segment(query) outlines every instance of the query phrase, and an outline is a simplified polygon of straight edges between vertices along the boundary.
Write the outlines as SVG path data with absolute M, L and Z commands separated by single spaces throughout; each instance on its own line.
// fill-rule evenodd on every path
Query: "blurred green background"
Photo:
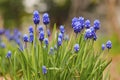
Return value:
M 66 33 L 71 33 L 72 29 L 71 28 L 71 19 L 76 16 L 77 17 L 82 16 L 86 19 L 90 19 L 92 25 L 95 19 L 99 19 L 101 22 L 101 29 L 97 32 L 98 36 L 98 41 L 94 43 L 97 43 L 96 48 L 96 49 L 99 48 L 102 43 L 106 43 L 106 41 L 110 39 L 112 41 L 113 45 L 113 47 L 110 52 L 110 57 L 114 58 L 113 59 L 113 60 L 110 67 L 111 77 L 112 80 L 120 80 L 120 30 L 120 0 L 0 0 L 0 29 L 9 29 L 14 30 L 12 29 L 16 28 L 20 29 L 23 32 L 25 32 L 30 25 L 34 25 L 31 18 L 32 16 L 32 12 L 36 9 L 40 12 L 41 20 L 41 25 L 42 23 L 42 15 L 44 12 L 48 12 L 50 15 L 50 21 L 51 19 L 50 26 L 51 30 L 54 23 L 56 23 L 59 28 L 59 26 L 60 24 L 65 25 L 66 31 L 70 31 Z

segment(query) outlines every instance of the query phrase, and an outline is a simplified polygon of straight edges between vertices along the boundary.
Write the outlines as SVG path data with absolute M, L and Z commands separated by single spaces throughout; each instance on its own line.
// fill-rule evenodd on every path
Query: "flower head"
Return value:
M 39 34 L 39 40 L 42 41 L 44 40 L 44 31 L 41 31 Z
M 43 22 L 45 25 L 49 24 L 50 20 L 49 18 L 49 14 L 48 13 L 44 13 L 43 16 Z
M 78 33 L 83 29 L 80 22 L 78 21 L 77 20 L 74 24 L 75 26 L 73 28 L 75 33 L 77 34 Z
M 60 37 L 62 41 L 63 37 L 63 34 L 60 32 L 58 35 L 59 39 Z
M 84 17 L 79 17 L 78 20 L 81 24 L 82 30 L 84 27 Z
M 29 36 L 29 42 L 33 42 L 34 38 L 34 34 L 32 33 L 30 33 Z
M 43 74 L 47 74 L 47 71 L 46 66 L 42 66 L 42 70 Z
M 27 34 L 24 34 L 23 37 L 24 42 L 28 42 L 29 41 L 28 36 Z
M 4 29 L 0 29 L 0 35 L 1 35 L 6 31 Z
M 33 13 L 33 18 L 34 24 L 37 24 L 35 25 L 39 24 L 40 20 L 39 13 L 36 9 Z
M 38 26 L 38 30 L 40 34 L 41 31 L 43 31 L 43 27 L 42 26 Z
M 49 43 L 48 38 L 45 38 L 44 41 L 45 45 L 48 45 Z
M 90 25 L 90 20 L 86 20 L 85 23 L 85 28 L 88 29 L 90 28 L 91 24 Z
M 33 31 L 34 31 L 32 26 L 29 26 L 29 33 L 33 33 Z
M 113 48 L 112 47 L 112 43 L 109 39 L 106 44 L 106 47 L 109 49 Z
M 7 59 L 8 58 L 12 57 L 11 56 L 11 51 L 7 51 L 9 52 L 6 54 Z
M 95 30 L 99 30 L 100 26 L 100 21 L 99 20 L 95 20 L 94 23 L 94 28 Z
M 105 44 L 102 44 L 102 50 L 105 50 Z
M 79 44 L 75 44 L 74 47 L 74 51 L 77 52 L 79 51 Z
M 60 32 L 63 34 L 65 31 L 64 26 L 62 24 L 60 27 Z
M 58 47 L 61 46 L 62 42 L 62 39 L 58 37 L 58 39 L 57 43 Z
M 79 20 L 77 19 L 79 18 L 75 17 L 72 19 L 72 28 L 75 27 L 75 22 Z
M 85 37 L 84 35 L 85 39 L 89 39 L 87 38 L 95 40 L 97 39 L 97 37 L 93 27 L 88 28 L 90 29 L 86 29 L 85 33 Z
M 49 29 L 47 29 L 47 34 L 49 38 L 51 34 Z
M 88 39 L 89 38 L 93 38 L 93 34 L 91 30 L 92 29 L 87 29 L 85 32 L 85 38 Z

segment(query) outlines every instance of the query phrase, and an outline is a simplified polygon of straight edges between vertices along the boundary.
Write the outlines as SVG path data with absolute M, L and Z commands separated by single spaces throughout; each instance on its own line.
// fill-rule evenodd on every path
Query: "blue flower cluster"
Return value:
M 42 71 L 44 75 L 48 73 L 47 72 L 46 66 L 42 66 Z
M 97 38 L 95 31 L 93 27 L 92 27 L 88 29 L 86 29 L 84 37 L 86 41 L 86 39 L 91 39 L 96 40 Z
M 75 44 L 74 47 L 74 51 L 77 52 L 79 51 L 79 44 Z
M 74 17 L 72 20 L 72 28 L 73 28 L 75 33 L 77 34 L 81 32 L 81 31 L 84 27 L 84 18 L 83 17 L 79 17 L 79 18 Z
M 104 44 L 102 44 L 101 48 L 102 46 L 102 50 L 105 50 L 105 48 L 108 48 L 108 50 L 112 48 L 112 43 L 109 39 L 106 43 L 106 45 Z
M 6 58 L 10 58 L 12 53 L 10 52 L 12 51 L 8 51 L 6 55 Z
M 29 40 L 28 35 L 26 34 L 24 34 L 23 37 L 24 42 L 28 42 Z
M 87 19 L 85 22 L 85 19 L 82 17 L 78 17 L 80 18 L 74 17 L 72 20 L 72 27 L 74 31 L 76 34 L 80 33 L 83 29 L 85 26 L 86 30 L 85 35 L 85 39 L 91 39 L 96 40 L 97 38 L 96 33 L 97 29 L 98 31 L 100 27 L 100 21 L 99 20 L 95 20 L 94 23 L 93 27 L 91 27 L 91 23 L 90 20 Z
M 35 25 L 39 24 L 40 20 L 39 12 L 36 10 L 33 12 L 33 18 L 34 24 L 37 24 Z
M 50 21 L 48 13 L 44 13 L 43 16 L 43 23 L 46 25 L 48 25 Z

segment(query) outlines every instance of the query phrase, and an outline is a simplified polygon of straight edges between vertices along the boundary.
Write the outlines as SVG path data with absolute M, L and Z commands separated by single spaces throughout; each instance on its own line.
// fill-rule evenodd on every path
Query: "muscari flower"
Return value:
M 10 58 L 11 56 L 11 51 L 8 51 L 7 55 L 6 53 L 6 58 Z
M 33 42 L 34 38 L 34 34 L 32 33 L 30 33 L 29 36 L 29 42 Z
M 29 26 L 29 33 L 33 33 L 33 31 L 34 31 L 32 26 Z
M 77 52 L 79 51 L 79 44 L 75 44 L 74 47 L 74 51 Z
M 33 12 L 33 20 L 35 25 L 39 24 L 40 20 L 39 12 L 36 10 Z
M 79 21 L 78 20 L 77 16 L 76 18 L 75 16 L 72 20 L 72 28 L 75 27 L 75 22 Z
M 89 38 L 90 39 L 96 40 L 97 38 L 95 31 L 93 27 L 91 27 L 85 31 L 85 37 L 84 35 L 85 39 L 85 40 Z
M 78 34 L 83 28 L 83 23 L 81 18 L 79 19 L 75 17 L 72 19 L 72 28 L 73 28 L 75 33 Z
M 76 25 L 73 27 L 74 31 L 76 34 L 81 33 L 79 32 L 83 29 L 80 22 L 78 21 L 77 20 L 74 24 Z
M 61 38 L 62 41 L 63 37 L 63 34 L 61 32 L 58 34 L 58 38 Z
M 102 50 L 105 50 L 105 44 L 102 44 Z
M 4 34 L 5 30 L 4 29 L 0 29 L 0 35 Z
M 23 37 L 24 42 L 28 42 L 29 41 L 28 36 L 27 34 L 24 34 Z
M 41 31 L 43 31 L 43 27 L 42 26 L 38 26 L 38 30 L 40 34 Z
M 82 30 L 84 27 L 84 18 L 83 17 L 79 17 L 78 20 L 81 24 Z
M 49 29 L 47 29 L 47 34 L 49 38 L 51 34 Z
M 43 74 L 47 74 L 47 71 L 46 66 L 42 66 L 42 70 Z
M 50 21 L 49 16 L 49 14 L 48 13 L 44 13 L 43 16 L 43 23 L 46 25 L 48 25 Z
M 39 40 L 42 41 L 44 40 L 44 31 L 41 31 L 39 34 Z
M 113 48 L 112 47 L 112 43 L 109 39 L 106 43 L 106 47 L 109 49 Z
M 48 38 L 45 38 L 44 41 L 45 45 L 47 46 L 49 43 Z
M 63 34 L 65 31 L 64 26 L 62 24 L 60 27 L 60 32 Z
M 94 23 L 94 27 L 95 31 L 98 30 L 99 30 L 100 26 L 100 21 L 99 20 L 95 20 Z
M 89 29 L 91 25 L 90 24 L 90 20 L 86 20 L 85 23 L 85 28 L 88 29 Z
M 58 47 L 61 46 L 62 43 L 62 39 L 58 37 L 57 45 Z

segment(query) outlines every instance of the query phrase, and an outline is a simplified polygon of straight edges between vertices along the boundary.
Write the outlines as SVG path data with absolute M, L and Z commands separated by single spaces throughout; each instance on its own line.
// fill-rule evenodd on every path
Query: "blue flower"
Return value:
M 90 25 L 90 20 L 86 20 L 85 23 L 85 28 L 88 29 L 90 28 L 91 24 Z
M 105 44 L 102 44 L 102 50 L 105 50 Z
M 39 13 L 36 9 L 33 13 L 33 20 L 35 25 L 39 24 L 40 20 Z
M 78 18 L 74 17 L 72 20 L 72 28 L 75 27 L 75 22 L 79 21 L 78 20 Z
M 48 38 L 45 38 L 44 41 L 45 45 L 47 46 L 49 43 Z
M 28 36 L 27 34 L 24 34 L 23 37 L 24 42 L 28 42 L 29 41 Z
M 44 31 L 41 31 L 39 34 L 39 40 L 42 41 L 44 40 Z
M 34 31 L 32 26 L 29 26 L 29 33 L 33 33 L 33 31 Z
M 61 46 L 62 43 L 62 39 L 58 37 L 57 45 L 58 47 Z
M 47 71 L 46 66 L 42 66 L 42 70 L 43 74 L 47 74 Z
M 32 33 L 30 33 L 29 36 L 29 42 L 33 42 L 34 38 L 34 34 Z
M 1 42 L 3 43 L 0 43 L 0 47 L 5 48 L 6 47 L 5 43 Z
M 91 29 L 87 29 L 85 32 L 85 39 L 92 38 L 93 38 L 93 31 L 92 33 Z
M 9 52 L 6 54 L 7 59 L 8 58 L 12 57 L 11 56 L 11 51 L 7 51 Z
M 62 41 L 63 37 L 63 34 L 61 32 L 58 34 L 58 38 L 61 38 Z
M 43 27 L 42 26 L 38 26 L 38 30 L 40 34 L 41 31 L 43 31 Z
M 93 27 L 88 28 L 90 29 L 86 29 L 85 33 L 85 37 L 84 35 L 85 39 L 89 39 L 87 38 L 91 39 L 96 40 L 97 38 L 95 31 Z
M 79 51 L 79 44 L 75 44 L 74 47 L 74 51 L 77 52 Z
M 45 25 L 49 24 L 50 21 L 48 13 L 44 13 L 43 16 L 43 22 Z
M 78 19 L 81 24 L 82 30 L 84 27 L 84 18 L 83 17 L 79 17 L 79 19 Z
M 80 22 L 78 21 L 77 20 L 74 24 L 75 26 L 73 28 L 75 33 L 77 34 L 78 33 L 83 29 Z
M 65 31 L 64 26 L 62 24 L 60 27 L 60 32 L 63 34 Z
M 0 29 L 0 35 L 4 34 L 5 30 L 4 29 Z
M 51 34 L 49 29 L 47 29 L 47 34 L 49 38 Z
M 95 31 L 98 30 L 99 30 L 100 26 L 100 21 L 99 20 L 95 20 L 94 23 L 94 27 Z
M 109 39 L 106 44 L 106 47 L 109 49 L 113 48 L 112 47 L 112 43 Z

